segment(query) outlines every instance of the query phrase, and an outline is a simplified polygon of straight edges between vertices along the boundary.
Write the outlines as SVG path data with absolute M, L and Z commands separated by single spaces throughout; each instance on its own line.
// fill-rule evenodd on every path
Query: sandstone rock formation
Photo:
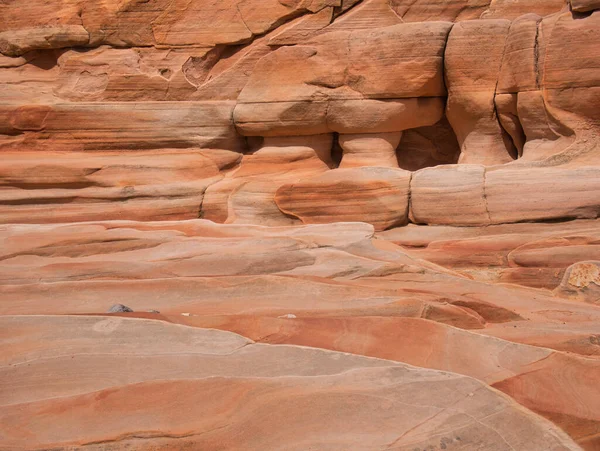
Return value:
M 4 317 L 3 330 L 26 338 L 12 346 L 8 354 L 3 349 L 4 371 L 21 372 L 22 362 L 44 354 L 47 382 L 55 386 L 53 394 L 22 389 L 29 381 L 26 376 L 5 395 L 1 426 L 5 446 L 58 447 L 112 442 L 124 446 L 146 446 L 144 442 L 156 442 L 158 450 L 187 445 L 204 449 L 243 447 L 250 450 L 315 447 L 323 449 L 341 449 L 365 444 L 365 449 L 452 444 L 493 448 L 508 445 L 516 449 L 526 446 L 551 447 L 558 450 L 576 450 L 577 446 L 561 431 L 547 421 L 523 409 L 515 402 L 472 378 L 436 371 L 420 369 L 394 362 L 295 346 L 272 346 L 258 344 L 232 333 L 165 324 L 156 321 L 82 316 L 61 319 Z M 24 439 L 17 431 L 27 427 L 31 417 L 45 416 L 37 426 L 36 439 Z M 109 379 L 87 378 L 83 374 L 94 374 L 106 365 L 114 369 Z M 66 354 L 51 345 L 64 347 L 64 336 L 56 331 L 77 330 L 67 336 L 71 343 Z M 62 427 L 75 413 L 79 419 L 77 427 Z M 150 413 L 143 409 L 150 397 L 158 404 Z M 139 336 L 153 336 L 141 349 L 137 342 Z M 513 434 L 512 422 L 519 422 L 523 434 Z M 264 418 L 269 418 L 270 433 L 264 434 Z M 68 361 L 72 380 L 62 369 Z M 38 331 L 35 335 L 22 333 L 33 327 Z M 47 349 L 34 348 L 42 339 Z M 441 436 L 436 429 L 441 425 L 447 429 Z M 240 435 L 235 423 L 245 423 Z M 128 354 L 126 367 L 122 365 L 124 352 Z M 112 381 L 119 381 L 122 386 L 115 389 Z M 138 405 L 132 414 L 127 406 Z M 152 355 L 162 350 L 159 359 Z M 86 408 L 91 402 L 95 411 Z
M 595 0 L 58 0 L 0 1 L 0 450 L 70 449 L 297 449 L 600 450 L 600 3 Z
M 43 407 L 46 398 L 59 396 L 67 402 L 87 403 L 103 410 L 103 391 L 110 390 L 121 409 L 133 408 L 141 379 L 134 379 L 132 357 L 115 348 L 121 333 L 129 333 L 130 347 L 147 355 L 139 374 L 148 379 L 150 362 L 158 368 L 155 376 L 175 399 L 184 399 L 177 381 L 166 385 L 164 371 L 173 372 L 178 364 L 186 374 L 168 376 L 178 380 L 199 379 L 199 374 L 180 358 L 187 352 L 173 348 L 173 331 L 154 322 L 137 324 L 142 317 L 195 327 L 230 330 L 259 342 L 318 347 L 390 360 L 469 376 L 504 392 L 524 406 L 554 422 L 585 447 L 594 449 L 600 429 L 600 416 L 597 383 L 600 373 L 599 330 L 600 310 L 594 297 L 594 273 L 562 267 L 548 268 L 581 286 L 593 289 L 577 300 L 569 294 L 496 283 L 504 281 L 503 269 L 536 268 L 515 250 L 547 250 L 536 242 L 565 241 L 573 234 L 581 244 L 583 236 L 598 231 L 598 221 L 542 225 L 498 226 L 493 230 L 424 227 L 424 233 L 401 227 L 375 237 L 372 225 L 356 223 L 269 228 L 244 225 L 217 225 L 206 220 L 145 222 L 119 221 L 55 225 L 2 225 L 3 246 L 0 268 L 0 315 L 35 315 L 36 326 L 25 326 L 28 316 L 11 316 L 12 322 L 47 338 L 3 328 L 7 337 L 21 337 L 32 344 L 17 344 L 10 338 L 2 355 L 11 356 L 5 367 L 7 384 L 1 397 L 10 407 L 2 424 L 18 425 Z M 114 428 L 82 430 L 76 425 L 60 439 L 42 439 L 36 447 L 63 446 L 106 440 L 118 434 L 121 447 L 135 436 L 155 437 L 158 443 L 175 433 L 178 420 L 151 427 L 140 419 L 134 428 L 119 432 Z M 162 313 L 122 313 L 131 318 L 124 322 L 78 316 L 88 314 L 103 315 L 112 302 L 124 303 L 136 312 L 157 310 Z M 83 371 L 97 373 L 103 367 L 129 369 L 113 378 L 82 377 Z M 276 356 L 278 372 L 288 359 L 300 368 L 325 368 L 287 355 Z M 407 434 L 408 443 L 441 439 L 424 425 L 419 440 Z M 230 363 L 231 377 L 244 377 L 248 364 Z M 594 245 L 573 244 L 581 256 L 597 254 Z M 169 365 L 154 360 L 162 348 L 169 349 Z M 104 355 L 109 349 L 122 363 L 93 356 L 95 352 Z M 267 372 L 267 359 L 255 356 L 250 360 Z M 478 432 L 474 443 L 486 447 L 489 437 Z M 27 444 L 16 437 L 7 442 L 10 448 Z M 54 428 L 64 419 L 54 418 L 42 428 Z M 89 324 L 99 336 L 91 339 L 84 324 Z M 377 385 L 378 376 L 372 374 L 364 383 Z M 505 411 L 509 424 L 522 421 Z M 530 432 L 510 430 L 518 437 L 529 437 Z M 179 337 L 176 342 L 189 347 L 189 338 Z M 515 449 L 530 449 L 519 441 L 512 443 Z M 72 321 L 72 326 L 56 326 L 55 321 Z M 205 443 L 191 436 L 186 439 L 198 446 Z M 195 329 L 185 328 L 176 330 L 191 335 Z M 27 382 L 44 374 L 42 383 Z M 49 383 L 48 374 L 55 374 L 57 383 Z M 324 409 L 309 402 L 306 409 Z M 344 409 L 343 405 L 332 404 L 330 409 Z M 212 348 L 200 354 L 222 352 Z M 207 346 L 218 346 L 213 337 Z M 458 241 L 443 241 L 448 235 Z M 591 263 L 578 266 L 595 269 Z
M 36 150 L 103 151 L 216 148 L 246 154 L 239 158 L 251 164 L 251 154 L 263 147 L 274 153 L 289 154 L 289 146 L 313 148 L 315 140 L 321 142 L 316 152 L 330 169 L 369 166 L 400 167 L 414 172 L 443 164 L 479 164 L 487 167 L 484 179 L 472 182 L 474 193 L 452 193 L 440 185 L 449 204 L 460 204 L 466 212 L 471 208 L 463 197 L 489 199 L 485 215 L 480 204 L 470 217 L 445 217 L 420 194 L 431 189 L 421 184 L 429 177 L 416 177 L 409 196 L 417 211 L 410 218 L 430 224 L 481 224 L 598 216 L 597 166 L 598 162 L 598 17 L 593 3 L 537 2 L 445 2 L 362 1 L 276 2 L 271 4 L 196 2 L 104 2 L 101 6 L 82 1 L 60 3 L 51 22 L 45 9 L 11 2 L 1 6 L 0 45 L 3 86 L 0 90 L 0 146 L 21 153 Z M 252 175 L 252 185 L 238 191 L 249 180 L 245 170 L 230 174 L 225 181 L 212 180 L 197 192 L 215 192 L 202 216 L 219 221 L 260 223 L 294 224 L 272 201 L 279 185 L 300 182 L 311 171 L 295 157 L 281 165 L 281 183 L 274 184 L 269 171 Z M 502 198 L 506 184 L 519 185 L 526 178 L 532 185 L 520 206 Z M 538 203 L 538 193 L 556 191 L 555 182 L 560 184 L 565 201 Z M 247 202 L 234 199 L 243 196 L 264 199 L 249 212 Z M 18 191 L 7 195 L 9 202 L 20 202 Z M 266 137 L 283 137 L 284 141 L 261 142 Z M 532 211 L 526 199 L 531 198 L 539 211 Z M 314 177 L 323 170 L 314 164 Z M 89 197 L 85 193 L 75 193 L 77 199 Z M 155 219 L 166 216 L 158 208 Z M 140 219 L 132 211 L 125 218 Z M 149 197 L 164 197 L 160 191 Z

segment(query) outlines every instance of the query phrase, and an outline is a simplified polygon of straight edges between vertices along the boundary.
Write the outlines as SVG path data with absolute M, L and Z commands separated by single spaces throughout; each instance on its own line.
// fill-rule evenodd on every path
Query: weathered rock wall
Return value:
M 49 222 L 94 219 L 147 219 L 203 217 L 217 221 L 276 225 L 331 221 L 347 218 L 372 222 L 383 228 L 409 221 L 428 224 L 482 225 L 495 223 L 597 217 L 600 213 L 598 178 L 600 122 L 600 14 L 594 1 L 437 1 L 367 0 L 176 2 L 152 1 L 59 2 L 52 5 L 11 1 L 0 4 L 0 150 L 8 176 L 1 179 L 0 222 Z M 374 194 L 395 173 L 404 180 L 403 194 L 383 206 Z M 141 182 L 127 170 L 113 171 L 113 166 L 128 167 L 133 160 L 160 167 L 160 178 Z M 182 162 L 191 154 L 221 162 L 206 172 L 196 165 L 181 179 Z M 354 212 L 340 213 L 348 189 L 357 195 Z M 369 219 L 381 206 L 385 221 Z M 94 180 L 112 170 L 111 182 Z M 41 170 L 48 182 L 32 182 Z M 385 167 L 389 171 L 367 171 L 367 167 Z M 57 208 L 47 215 L 48 203 Z

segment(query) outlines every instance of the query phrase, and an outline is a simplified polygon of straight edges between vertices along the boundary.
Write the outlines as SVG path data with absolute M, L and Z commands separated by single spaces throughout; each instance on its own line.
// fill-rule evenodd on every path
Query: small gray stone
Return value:
M 157 314 L 160 313 L 160 312 L 156 310 L 151 309 L 146 311 L 149 313 L 153 313 Z
M 134 311 L 130 308 L 122 304 L 114 304 L 108 311 L 108 313 L 115 313 L 128 312 L 132 312 Z

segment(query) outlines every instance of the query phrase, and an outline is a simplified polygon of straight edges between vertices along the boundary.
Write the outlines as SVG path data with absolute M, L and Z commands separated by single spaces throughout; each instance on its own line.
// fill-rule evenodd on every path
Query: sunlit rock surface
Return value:
M 600 3 L 595 0 L 124 0 L 54 0 L 0 1 L 0 450 L 314 449 L 319 450 L 600 450 Z M 113 305 L 123 305 L 134 312 L 109 313 Z

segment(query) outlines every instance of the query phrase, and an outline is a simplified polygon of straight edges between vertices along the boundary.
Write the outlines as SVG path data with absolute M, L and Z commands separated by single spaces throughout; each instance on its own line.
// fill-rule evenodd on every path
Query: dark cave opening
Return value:
M 446 164 L 456 164 L 460 155 L 460 147 L 456 136 L 447 119 L 445 117 L 432 126 L 421 127 L 404 131 L 401 141 L 396 151 L 399 167 L 406 170 L 413 171 L 429 167 Z

